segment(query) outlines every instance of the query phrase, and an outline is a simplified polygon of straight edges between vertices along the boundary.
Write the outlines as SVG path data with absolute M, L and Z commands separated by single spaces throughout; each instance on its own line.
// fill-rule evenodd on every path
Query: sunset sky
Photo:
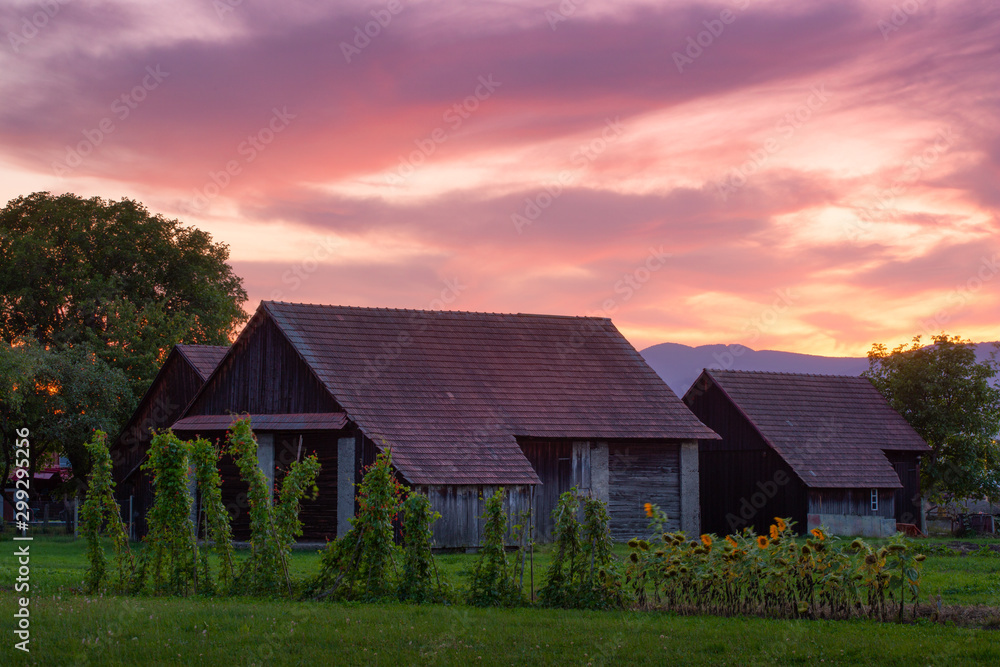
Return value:
M 0 18 L 0 201 L 37 191 L 141 200 L 151 211 L 195 225 L 227 244 L 255 308 L 260 299 L 351 305 L 609 316 L 636 348 L 667 341 L 696 345 L 720 343 L 839 356 L 864 354 L 873 342 L 893 344 L 945 330 L 979 341 L 1000 339 L 1000 6 L 995 2 L 605 2 L 599 0 L 351 3 L 200 0 L 161 2 L 5 1 Z

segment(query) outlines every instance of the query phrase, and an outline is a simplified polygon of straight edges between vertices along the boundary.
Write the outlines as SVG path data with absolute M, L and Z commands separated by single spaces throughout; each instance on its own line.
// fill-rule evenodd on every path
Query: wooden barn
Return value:
M 871 383 L 863 377 L 815 375 L 705 369 L 682 399 L 701 420 L 721 436 L 722 440 L 701 442 L 699 459 L 702 524 L 704 530 L 725 535 L 751 526 L 764 533 L 775 517 L 792 517 L 802 531 L 823 525 L 839 535 L 887 536 L 895 533 L 897 522 L 921 526 L 922 516 L 919 483 L 919 459 L 931 449 L 898 413 L 892 409 Z
M 673 526 L 698 531 L 698 439 L 718 438 L 693 415 L 606 318 L 383 309 L 264 302 L 173 428 L 182 437 L 222 438 L 234 414 L 249 413 L 258 439 L 261 465 L 275 484 L 289 462 L 314 451 L 322 462 L 318 499 L 304 505 L 305 540 L 329 539 L 345 532 L 356 509 L 355 486 L 378 450 L 390 447 L 397 472 L 405 483 L 429 496 L 442 517 L 434 527 L 438 547 L 471 547 L 479 544 L 484 499 L 502 485 L 508 491 L 508 511 L 514 516 L 533 505 L 533 529 L 540 542 L 551 538 L 551 512 L 560 493 L 573 487 L 609 502 L 614 536 L 621 540 L 646 533 L 645 501 L 657 503 L 670 515 Z M 232 461 L 223 456 L 224 500 L 234 516 L 234 536 L 247 537 L 246 496 Z
M 226 346 L 176 345 L 170 353 L 131 417 L 110 447 L 116 484 L 116 497 L 131 527 L 132 537 L 140 537 L 146 532 L 145 515 L 152 504 L 153 495 L 149 477 L 139 468 L 146 458 L 151 436 L 151 429 L 166 429 L 177 420 L 228 350 Z

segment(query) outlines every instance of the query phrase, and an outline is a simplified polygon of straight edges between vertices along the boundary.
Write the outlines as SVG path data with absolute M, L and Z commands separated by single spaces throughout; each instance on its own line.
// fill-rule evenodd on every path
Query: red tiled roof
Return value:
M 323 430 L 339 430 L 347 424 L 347 418 L 344 412 L 326 413 L 267 414 L 250 415 L 253 429 L 265 431 L 290 430 L 298 431 Z M 235 420 L 244 415 L 196 415 L 183 418 L 175 422 L 171 427 L 174 431 L 199 432 L 226 430 Z
M 228 346 L 193 345 L 187 344 L 177 344 L 176 349 L 191 365 L 201 377 L 202 381 L 206 381 L 217 366 L 222 360 L 229 348 Z
M 263 302 L 262 306 L 353 421 L 377 444 L 392 446 L 394 463 L 412 484 L 490 484 L 537 483 L 537 477 L 517 444 L 516 436 L 593 439 L 621 438 L 712 439 L 719 437 L 696 418 L 606 318 L 384 309 Z
M 903 417 L 893 410 L 874 386 L 865 377 L 818 375 L 708 369 L 704 372 L 722 389 L 807 486 L 817 488 L 900 488 L 899 479 L 883 451 L 894 450 L 926 452 L 931 450 Z

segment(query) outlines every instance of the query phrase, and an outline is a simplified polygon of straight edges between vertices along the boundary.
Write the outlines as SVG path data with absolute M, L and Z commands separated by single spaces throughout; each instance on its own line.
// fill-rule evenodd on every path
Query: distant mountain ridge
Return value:
M 717 368 L 731 370 L 744 370 L 857 376 L 868 367 L 867 357 L 831 357 L 770 350 L 758 351 L 738 344 L 728 345 L 719 344 L 694 347 L 670 342 L 651 346 L 639 352 L 648 363 L 678 396 L 682 397 L 704 368 Z M 977 348 L 977 358 L 984 360 L 993 349 L 993 343 L 978 343 Z

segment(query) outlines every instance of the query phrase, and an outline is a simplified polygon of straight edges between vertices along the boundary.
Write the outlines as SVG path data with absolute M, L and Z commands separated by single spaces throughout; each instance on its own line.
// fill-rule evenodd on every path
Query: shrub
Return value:
M 106 581 L 106 559 L 100 538 L 104 525 L 112 540 L 118 574 L 117 590 L 124 591 L 129 589 L 135 572 L 135 563 L 130 550 L 124 525 L 121 519 L 120 508 L 114 497 L 115 484 L 112 477 L 112 465 L 104 432 L 97 430 L 85 446 L 92 459 L 92 471 L 87 496 L 81 511 L 82 528 L 88 544 L 87 556 L 90 563 L 85 580 L 86 589 L 93 593 L 101 589 Z
M 505 535 L 507 531 L 507 518 L 503 510 L 505 491 L 502 487 L 498 487 L 495 493 L 486 499 L 483 518 L 485 522 L 480 550 L 473 567 L 467 599 L 469 604 L 477 606 L 513 606 L 524 602 L 522 593 L 516 579 L 517 567 L 512 567 L 505 550 Z
M 170 592 L 183 595 L 188 594 L 196 575 L 196 553 L 197 547 L 191 515 L 193 504 L 188 477 L 190 444 L 178 439 L 171 430 L 154 434 L 149 449 L 148 460 L 141 467 L 152 472 L 154 492 L 154 502 L 147 515 L 149 531 L 145 539 L 148 545 L 153 568 L 153 587 L 156 592 Z
M 249 416 L 235 421 L 229 430 L 227 437 L 229 447 L 237 463 L 242 478 L 249 486 L 248 494 L 252 553 L 243 564 L 237 578 L 245 590 L 256 593 L 277 593 L 283 580 L 288 594 L 292 595 L 292 585 L 287 564 L 287 556 L 296 537 L 302 534 L 298 516 L 302 497 L 309 491 L 316 494 L 315 479 L 321 467 L 314 455 L 301 462 L 293 462 L 284 478 L 277 508 L 273 506 L 273 496 L 266 477 L 260 468 L 257 453 L 257 442 L 252 430 Z
M 199 439 L 191 443 L 191 455 L 200 494 L 201 515 L 204 519 L 204 531 L 205 539 L 210 541 L 220 560 L 220 580 L 223 590 L 229 590 L 235 576 L 234 553 L 231 536 L 230 517 L 222 501 L 221 490 L 222 481 L 217 466 L 220 452 L 206 439 Z M 199 587 L 209 592 L 214 588 L 208 566 L 207 551 L 201 551 L 202 571 Z
M 403 518 L 402 524 L 403 542 L 403 565 L 398 590 L 399 600 L 417 602 L 442 601 L 447 599 L 432 553 L 432 525 L 441 515 L 437 512 L 432 511 L 430 500 L 423 494 L 411 492 L 402 504 Z
M 344 535 L 329 544 L 321 559 L 321 572 L 312 586 L 313 591 L 321 591 L 315 596 L 319 598 L 332 596 L 344 599 L 378 599 L 387 597 L 394 591 L 390 570 L 395 570 L 396 547 L 394 541 L 393 523 L 399 510 L 401 498 L 407 489 L 398 482 L 392 470 L 391 453 L 386 451 L 377 455 L 375 463 L 365 468 L 362 482 L 358 488 L 358 515 L 351 519 L 352 528 Z

